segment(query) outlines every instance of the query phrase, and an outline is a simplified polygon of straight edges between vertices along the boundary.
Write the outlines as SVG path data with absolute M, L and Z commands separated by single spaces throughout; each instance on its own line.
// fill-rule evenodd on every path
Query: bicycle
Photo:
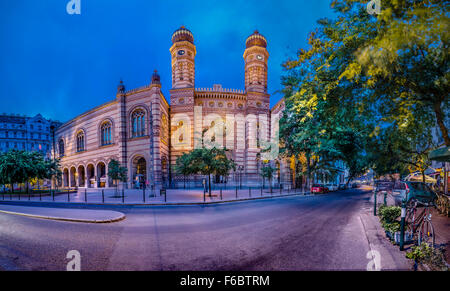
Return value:
M 431 207 L 435 206 L 433 202 L 423 202 L 416 200 L 411 200 L 409 203 L 409 207 L 407 207 L 406 220 L 406 233 L 419 245 L 426 243 L 434 248 L 435 244 L 435 235 L 434 230 L 431 219 L 432 215 L 430 212 Z

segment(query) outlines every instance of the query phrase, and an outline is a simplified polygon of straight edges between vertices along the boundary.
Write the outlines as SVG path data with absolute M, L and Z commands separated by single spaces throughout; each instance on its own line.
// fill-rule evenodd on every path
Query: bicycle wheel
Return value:
M 432 226 L 431 220 L 425 218 L 420 228 L 418 235 L 418 244 L 421 245 L 422 243 L 426 243 L 430 246 L 434 248 L 435 244 L 435 237 L 433 225 Z
M 414 224 L 417 224 L 416 212 L 414 208 L 408 208 L 407 211 L 405 219 L 405 238 L 410 238 L 405 240 L 410 241 L 417 241 L 417 231 L 416 227 L 418 227 Z

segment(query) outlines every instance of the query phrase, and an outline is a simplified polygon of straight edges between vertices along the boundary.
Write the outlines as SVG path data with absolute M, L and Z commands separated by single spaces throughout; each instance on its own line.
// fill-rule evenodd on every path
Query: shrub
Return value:
M 413 246 L 411 252 L 406 253 L 406 257 L 413 260 L 418 263 L 425 264 L 430 267 L 431 270 L 438 271 L 448 271 L 449 269 L 445 261 L 444 253 L 442 249 L 434 248 L 430 246 L 426 243 L 422 243 L 421 245 L 417 246 Z
M 382 226 L 386 231 L 391 233 L 393 234 L 396 232 L 400 231 L 400 224 L 397 220 L 397 219 L 401 214 L 401 208 L 396 206 L 386 206 L 382 205 L 381 207 L 380 205 L 379 211 L 380 221 Z

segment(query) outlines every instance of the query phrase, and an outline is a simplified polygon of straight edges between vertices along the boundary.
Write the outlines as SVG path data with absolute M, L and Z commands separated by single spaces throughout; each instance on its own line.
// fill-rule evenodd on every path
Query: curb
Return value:
M 61 217 L 47 216 L 31 214 L 16 212 L 8 211 L 4 210 L 0 210 L 0 213 L 2 213 L 21 216 L 35 218 L 60 221 L 76 222 L 89 223 L 111 223 L 120 221 L 125 219 L 126 218 L 125 214 L 121 213 L 121 216 L 117 217 L 117 218 L 101 220 L 83 219 L 67 218 Z
M 34 204 L 38 205 L 40 203 L 50 203 L 53 205 L 62 205 L 85 206 L 193 206 L 197 205 L 198 206 L 202 205 L 202 206 L 210 204 L 223 204 L 228 203 L 249 201 L 256 200 L 261 200 L 277 198 L 291 197 L 295 196 L 304 197 L 310 197 L 328 195 L 326 194 L 317 195 L 311 194 L 305 195 L 301 193 L 296 194 L 292 194 L 278 195 L 259 197 L 245 198 L 234 200 L 226 200 L 207 202 L 182 202 L 150 203 L 103 203 L 94 203 L 72 202 L 64 202 L 42 201 L 22 201 L 0 200 L 0 206 L 2 203 L 9 204 L 11 203 L 16 204 L 26 204 L 24 205 Z

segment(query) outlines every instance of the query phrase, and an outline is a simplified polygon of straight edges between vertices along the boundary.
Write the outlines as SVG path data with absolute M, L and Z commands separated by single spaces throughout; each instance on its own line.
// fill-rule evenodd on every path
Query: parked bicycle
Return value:
M 431 217 L 432 217 L 431 211 L 431 207 L 435 207 L 434 202 L 426 202 L 420 201 L 416 199 L 413 199 L 408 202 L 406 217 L 406 232 L 407 236 L 412 238 L 419 245 L 426 243 L 434 248 L 435 244 L 435 236 L 434 229 L 432 223 Z

